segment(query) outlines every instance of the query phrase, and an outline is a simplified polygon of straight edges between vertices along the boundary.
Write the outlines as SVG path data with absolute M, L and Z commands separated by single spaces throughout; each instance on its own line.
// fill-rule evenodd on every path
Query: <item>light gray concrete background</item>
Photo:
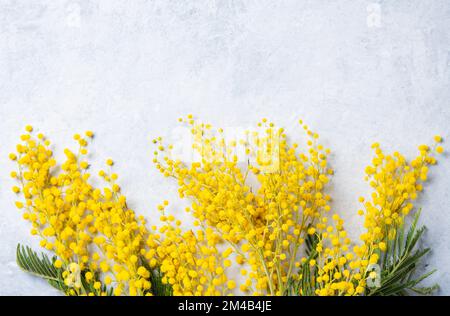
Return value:
M 97 133 L 91 149 L 95 170 L 108 157 L 114 157 L 122 186 L 133 208 L 150 219 L 155 213 L 155 206 L 166 198 L 172 201 L 172 209 L 176 214 L 184 203 L 176 198 L 176 184 L 163 178 L 152 168 L 150 139 L 158 135 L 169 135 L 176 126 L 178 116 L 191 113 L 218 126 L 248 127 L 264 116 L 289 129 L 291 139 L 302 141 L 304 136 L 296 125 L 297 118 L 303 118 L 334 151 L 331 161 L 337 171 L 330 188 L 334 197 L 333 208 L 345 217 L 353 235 L 360 233 L 360 218 L 354 215 L 359 207 L 356 197 L 370 193 L 362 172 L 371 159 L 370 143 L 377 140 L 388 150 L 397 149 L 412 158 L 418 144 L 428 142 L 438 133 L 448 140 L 450 112 L 450 2 L 446 0 L 422 1 L 317 1 L 151 1 L 82 0 L 78 1 L 0 0 L 0 295 L 40 295 L 57 294 L 45 283 L 22 273 L 15 264 L 15 246 L 19 242 L 36 246 L 36 242 L 29 234 L 29 224 L 23 221 L 13 205 L 15 198 L 10 188 L 14 182 L 7 176 L 14 165 L 7 160 L 8 152 L 12 151 L 25 124 L 31 124 L 51 138 L 59 155 L 65 146 L 72 145 L 71 135 L 90 128 Z M 422 222 L 429 228 L 424 243 L 434 249 L 426 262 L 439 269 L 430 281 L 438 281 L 441 286 L 440 294 L 450 294 L 450 204 L 450 162 L 446 154 L 431 172 L 431 180 L 418 204 L 423 208 Z

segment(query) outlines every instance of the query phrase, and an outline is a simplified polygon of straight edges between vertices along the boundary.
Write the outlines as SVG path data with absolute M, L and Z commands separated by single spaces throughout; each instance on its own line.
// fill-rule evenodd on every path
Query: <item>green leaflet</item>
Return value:
M 141 263 L 149 272 L 150 270 L 150 277 L 151 287 L 150 292 L 155 296 L 172 296 L 173 294 L 171 286 L 167 284 L 164 284 L 162 281 L 163 276 L 159 268 L 154 269 L 153 270 L 145 259 L 141 257 Z
M 295 295 L 307 296 L 311 296 L 315 295 L 315 281 L 317 277 L 317 269 L 310 267 L 310 261 L 317 258 L 316 246 L 319 241 L 318 235 L 316 234 L 310 235 L 308 234 L 305 239 L 306 250 L 307 260 L 301 265 L 299 269 L 299 273 L 302 277 L 299 281 L 295 281 L 291 278 L 288 282 L 284 295 L 290 296 Z
M 55 255 L 51 260 L 47 255 L 41 253 L 40 258 L 38 254 L 29 247 L 18 244 L 16 254 L 16 260 L 19 267 L 26 272 L 46 280 L 50 285 L 66 294 L 71 289 L 65 285 L 62 275 L 63 269 L 58 269 L 54 267 L 54 263 L 57 258 Z M 88 283 L 85 278 L 83 271 L 80 275 L 82 284 L 82 293 L 96 292 L 92 283 Z M 102 285 L 101 291 L 104 292 L 111 297 L 113 289 Z M 96 280 L 99 275 L 95 275 Z
M 421 294 L 430 294 L 438 288 L 437 284 L 427 287 L 417 287 L 417 285 L 437 270 L 433 270 L 417 277 L 415 276 L 417 268 L 421 263 L 422 258 L 429 253 L 430 248 L 418 249 L 418 242 L 423 235 L 425 228 L 424 226 L 417 228 L 418 221 L 420 216 L 420 210 L 415 215 L 410 227 L 405 236 L 405 229 L 404 224 L 398 228 L 397 233 L 394 239 L 387 242 L 387 249 L 381 264 L 381 287 L 373 289 L 367 289 L 367 295 L 389 296 L 396 295 L 408 295 L 414 292 Z
M 47 280 L 50 285 L 61 291 L 65 292 L 69 289 L 65 285 L 62 277 L 60 269 L 56 269 L 53 264 L 57 257 L 53 257 L 51 260 L 46 254 L 41 254 L 41 257 L 29 247 L 18 244 L 16 252 L 16 260 L 19 267 L 26 272 Z

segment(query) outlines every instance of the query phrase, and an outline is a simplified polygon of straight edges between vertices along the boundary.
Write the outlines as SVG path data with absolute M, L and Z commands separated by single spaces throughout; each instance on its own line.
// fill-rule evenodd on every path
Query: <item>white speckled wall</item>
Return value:
M 45 295 L 58 294 L 45 283 L 22 273 L 15 264 L 15 249 L 17 242 L 37 245 L 29 233 L 29 226 L 15 209 L 9 172 L 14 166 L 6 157 L 12 151 L 25 124 L 31 124 L 51 138 L 59 154 L 71 140 L 72 133 L 93 129 L 97 136 L 91 148 L 95 169 L 108 157 L 114 158 L 121 183 L 133 208 L 150 218 L 155 212 L 155 206 L 165 198 L 172 200 L 171 209 L 177 213 L 183 203 L 176 198 L 176 184 L 161 177 L 152 167 L 150 139 L 156 135 L 169 135 L 176 125 L 179 116 L 191 113 L 218 126 L 249 126 L 264 116 L 289 128 L 291 138 L 301 141 L 302 135 L 294 123 L 301 117 L 322 136 L 322 140 L 334 150 L 332 162 L 337 172 L 332 183 L 333 207 L 343 215 L 355 236 L 361 219 L 354 216 L 358 207 L 357 196 L 369 193 L 369 187 L 363 180 L 363 171 L 371 156 L 370 144 L 377 139 L 387 149 L 397 149 L 412 158 L 418 144 L 431 141 L 433 135 L 439 133 L 450 142 L 450 2 L 446 0 L 422 1 L 362 1 L 356 0 L 312 1 L 206 1 L 26 0 L 0 0 L 0 295 Z M 423 207 L 422 222 L 429 228 L 424 243 L 434 249 L 427 259 L 429 265 L 439 269 L 430 281 L 438 281 L 441 286 L 440 294 L 450 295 L 450 161 L 446 154 L 437 167 L 432 169 L 430 182 L 418 204 Z

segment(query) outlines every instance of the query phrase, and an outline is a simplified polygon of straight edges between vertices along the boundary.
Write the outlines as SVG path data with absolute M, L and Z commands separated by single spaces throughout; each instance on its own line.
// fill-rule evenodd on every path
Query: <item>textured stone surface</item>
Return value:
M 16 242 L 37 245 L 29 234 L 29 227 L 14 208 L 8 173 L 14 167 L 5 157 L 13 148 L 25 123 L 32 124 L 54 141 L 56 151 L 60 154 L 75 132 L 93 129 L 97 136 L 91 148 L 95 168 L 99 169 L 104 158 L 113 157 L 125 192 L 136 211 L 151 217 L 157 204 L 164 198 L 171 200 L 174 212 L 184 204 L 175 197 L 176 184 L 163 179 L 152 167 L 150 139 L 157 135 L 169 135 L 177 123 L 177 116 L 191 113 L 218 126 L 248 126 L 264 116 L 289 129 L 291 138 L 301 140 L 303 136 L 295 124 L 301 116 L 334 151 L 332 162 L 337 171 L 332 183 L 333 207 L 346 218 L 353 235 L 357 235 L 360 221 L 354 214 L 358 208 L 357 197 L 370 191 L 363 179 L 363 169 L 371 157 L 370 144 L 377 139 L 388 149 L 397 149 L 411 157 L 416 153 L 416 145 L 427 142 L 438 132 L 449 139 L 450 99 L 450 4 L 447 0 L 425 1 L 211 1 L 41 1 L 0 1 L 0 294 L 29 295 L 56 294 L 47 284 L 19 272 L 14 260 Z M 429 227 L 424 244 L 434 249 L 428 263 L 439 270 L 430 281 L 440 281 L 442 294 L 450 295 L 450 205 L 449 158 L 445 156 L 439 166 L 431 171 L 431 181 L 419 203 L 423 208 L 422 222 Z

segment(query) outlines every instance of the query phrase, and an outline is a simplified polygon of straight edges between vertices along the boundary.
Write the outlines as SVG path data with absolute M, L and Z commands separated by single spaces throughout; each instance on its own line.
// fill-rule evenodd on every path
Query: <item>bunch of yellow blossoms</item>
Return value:
M 375 272 L 370 268 L 380 263 L 380 259 L 386 252 L 388 243 L 396 237 L 404 222 L 405 216 L 409 214 L 414 207 L 413 202 L 423 188 L 422 183 L 427 180 L 428 167 L 437 163 L 428 145 L 419 145 L 419 156 L 409 163 L 398 151 L 391 155 L 385 155 L 377 142 L 371 146 L 375 151 L 375 156 L 372 161 L 372 165 L 366 168 L 366 179 L 374 190 L 371 196 L 371 201 L 367 201 L 361 196 L 359 200 L 364 206 L 364 210 L 359 210 L 358 214 L 364 216 L 364 226 L 367 231 L 360 236 L 362 244 L 349 248 L 351 242 L 343 228 L 343 221 L 336 215 L 332 215 L 336 225 L 326 227 L 327 218 L 322 218 L 324 225 L 318 226 L 319 236 L 319 241 L 316 247 L 317 257 L 317 287 L 314 294 L 323 295 L 359 295 L 365 293 L 367 280 L 372 281 L 377 277 Z M 443 152 L 442 146 L 436 146 L 435 150 L 438 154 Z M 436 144 L 442 141 L 440 136 L 435 136 Z M 329 245 L 324 247 L 324 241 Z
M 24 210 L 23 217 L 32 223 L 31 234 L 40 236 L 40 245 L 46 249 L 55 253 L 58 258 L 54 263 L 55 268 L 64 269 L 63 276 L 68 295 L 107 295 L 107 286 L 114 284 L 114 294 L 120 294 L 126 288 L 129 294 L 144 293 L 150 289 L 149 272 L 140 265 L 140 257 L 144 250 L 143 246 L 148 233 L 145 227 L 143 218 L 137 219 L 133 211 L 127 207 L 125 196 L 120 194 L 120 188 L 116 183 L 118 176 L 113 173 L 108 173 L 102 170 L 99 174 L 106 182 L 107 186 L 103 188 L 96 188 L 88 182 L 91 175 L 88 172 L 89 164 L 86 159 L 88 140 L 93 137 L 93 133 L 88 131 L 85 138 L 75 134 L 74 138 L 78 143 L 76 154 L 68 149 L 63 150 L 67 160 L 60 166 L 61 172 L 56 172 L 57 163 L 50 148 L 50 142 L 42 133 L 33 138 L 31 126 L 26 126 L 27 133 L 21 136 L 22 143 L 17 145 L 17 153 L 10 154 L 10 158 L 17 162 L 18 170 L 11 173 L 12 177 L 17 179 L 20 185 L 12 188 L 15 193 L 22 193 L 24 201 L 16 201 L 17 208 Z M 113 163 L 109 158 L 107 165 L 112 167 Z
M 371 201 L 364 204 L 366 211 L 357 212 L 365 217 L 366 232 L 361 236 L 362 244 L 352 247 L 352 242 L 347 236 L 342 219 L 336 214 L 330 215 L 330 197 L 325 190 L 333 171 L 328 165 L 327 156 L 331 153 L 318 142 L 318 136 L 300 121 L 308 137 L 306 150 L 299 153 L 297 144 L 288 144 L 284 130 L 264 119 L 258 125 L 258 130 L 245 132 L 241 139 L 228 139 L 222 129 L 214 130 L 211 125 L 198 122 L 190 115 L 179 121 L 187 124 L 192 135 L 191 146 L 197 161 L 184 161 L 175 155 L 172 145 L 164 147 L 161 137 L 153 141 L 158 147 L 153 161 L 158 169 L 167 177 L 173 177 L 178 181 L 180 197 L 192 200 L 192 214 L 197 220 L 197 224 L 215 230 L 230 247 L 222 253 L 226 257 L 235 252 L 235 262 L 242 267 L 241 274 L 247 279 L 240 286 L 241 292 L 259 295 L 285 295 L 289 289 L 292 281 L 315 283 L 310 293 L 300 291 L 300 295 L 360 295 L 365 293 L 367 279 L 374 276 L 370 268 L 379 261 L 381 252 L 386 250 L 386 237 L 392 238 L 413 206 L 412 202 L 422 188 L 421 182 L 425 181 L 429 166 L 436 163 L 428 146 L 420 145 L 420 155 L 409 164 L 399 153 L 385 156 L 377 144 L 372 145 L 376 152 L 372 167 L 367 167 L 367 179 L 375 190 Z M 444 150 L 439 145 L 435 150 L 440 153 Z M 442 141 L 438 135 L 435 142 Z M 313 250 L 314 256 L 307 255 Z M 366 201 L 361 197 L 360 202 Z
M 177 179 L 180 198 L 188 198 L 192 204 L 186 209 L 195 219 L 195 230 L 183 230 L 181 222 L 167 212 L 168 200 L 158 206 L 162 225 L 148 227 L 144 218 L 130 210 L 117 182 L 118 176 L 112 172 L 112 159 L 106 161 L 108 171 L 101 170 L 98 174 L 107 185 L 101 188 L 90 183 L 90 165 L 86 158 L 88 141 L 94 136 L 92 132 L 73 136 L 78 145 L 76 152 L 65 149 L 66 161 L 58 166 L 47 138 L 43 134 L 34 135 L 32 126 L 27 126 L 16 153 L 10 154 L 10 159 L 17 162 L 18 170 L 10 174 L 19 182 L 12 190 L 23 198 L 15 203 L 32 225 L 31 234 L 39 236 L 41 246 L 56 255 L 52 263 L 60 271 L 65 293 L 69 295 L 156 295 L 158 286 L 168 287 L 171 295 L 225 295 L 236 293 L 259 295 L 290 295 L 293 284 L 301 285 L 295 295 L 365 295 L 368 283 L 377 277 L 373 269 L 388 249 L 391 240 L 395 238 L 427 178 L 428 168 L 437 162 L 431 152 L 442 153 L 441 138 L 436 136 L 434 149 L 422 144 L 419 156 L 410 162 L 397 152 L 391 155 L 384 154 L 378 144 L 374 144 L 375 156 L 370 167 L 366 168 L 366 179 L 374 190 L 370 199 L 358 198 L 364 207 L 357 213 L 364 217 L 365 230 L 357 244 L 350 240 L 339 215 L 331 211 L 327 185 L 333 172 L 328 163 L 329 150 L 319 143 L 319 136 L 300 121 L 307 137 L 306 148 L 288 142 L 285 131 L 263 118 L 255 131 L 244 131 L 239 138 L 229 138 L 225 131 L 200 122 L 190 116 L 179 120 L 188 127 L 191 138 L 190 157 L 178 157 L 172 145 L 166 146 L 160 137 L 153 141 L 157 147 L 153 161 L 157 169 L 165 176 Z M 234 265 L 239 267 L 242 281 L 238 284 L 228 276 L 227 268 Z
M 88 182 L 91 176 L 88 170 L 90 166 L 86 159 L 88 140 L 94 136 L 89 130 L 84 137 L 78 134 L 73 137 L 78 143 L 77 153 L 64 149 L 66 160 L 62 165 L 58 166 L 50 146 L 50 141 L 42 134 L 33 137 L 31 126 L 26 126 L 27 133 L 21 136 L 22 143 L 17 145 L 17 153 L 10 154 L 10 159 L 17 162 L 18 170 L 11 173 L 12 178 L 17 179 L 19 186 L 13 186 L 13 193 L 22 194 L 24 200 L 16 202 L 16 206 L 24 211 L 23 218 L 32 222 L 31 234 L 40 236 L 40 245 L 47 250 L 53 252 L 57 258 L 53 263 L 56 268 L 61 270 L 66 294 L 71 295 L 153 295 L 151 280 L 153 272 L 159 269 L 163 275 L 162 283 L 170 285 L 175 295 L 223 295 L 233 288 L 233 281 L 226 281 L 224 260 L 215 245 L 221 239 L 209 229 L 184 232 L 179 228 L 181 221 L 174 222 L 174 216 L 164 216 L 164 210 L 168 202 L 158 207 L 163 214 L 160 219 L 165 223 L 159 229 L 154 225 L 151 230 L 147 229 L 145 220 L 142 216 L 136 217 L 134 211 L 128 208 L 125 197 L 117 183 L 118 175 L 111 172 L 112 160 L 108 159 L 106 164 L 110 171 L 101 170 L 98 174 L 108 185 L 99 189 Z M 211 275 L 217 276 L 211 281 Z
M 227 279 L 226 272 L 226 268 L 229 266 L 228 261 L 224 260 L 217 246 L 221 239 L 219 235 L 209 228 L 204 229 L 181 231 L 181 222 L 175 219 L 173 215 L 164 216 L 164 204 L 158 207 L 163 213 L 160 220 L 166 223 L 159 230 L 162 236 L 156 234 L 149 237 L 149 245 L 156 249 L 156 253 L 159 260 L 160 270 L 163 276 L 161 282 L 170 286 L 174 295 L 201 296 L 227 295 L 235 286 L 235 282 Z
M 178 180 L 180 197 L 192 198 L 192 214 L 200 223 L 218 232 L 223 240 L 229 243 L 230 247 L 224 252 L 225 258 L 234 251 L 237 255 L 236 260 L 238 264 L 248 263 L 250 270 L 242 269 L 241 273 L 247 279 L 240 287 L 241 292 L 251 291 L 255 294 L 281 295 L 286 288 L 287 280 L 294 275 L 295 269 L 299 264 L 297 256 L 299 248 L 304 242 L 305 234 L 314 234 L 316 225 L 325 212 L 330 210 L 329 202 L 330 197 L 324 193 L 325 186 L 332 171 L 327 164 L 327 156 L 330 152 L 317 143 L 318 135 L 310 131 L 304 126 L 310 138 L 308 142 L 309 149 L 307 153 L 296 155 L 297 144 L 289 145 L 283 129 L 277 129 L 265 120 L 259 124 L 264 131 L 246 132 L 246 139 L 226 141 L 222 129 L 214 133 L 210 125 L 198 123 L 189 116 L 186 121 L 190 125 L 193 136 L 192 148 L 200 154 L 201 160 L 190 164 L 170 158 L 170 152 L 160 161 L 156 150 L 154 161 L 158 169 L 166 176 L 172 176 Z M 249 162 L 244 170 L 239 167 L 238 144 L 244 147 L 245 160 Z M 252 173 L 261 184 L 255 193 L 247 180 Z M 165 150 L 158 138 L 160 152 Z

